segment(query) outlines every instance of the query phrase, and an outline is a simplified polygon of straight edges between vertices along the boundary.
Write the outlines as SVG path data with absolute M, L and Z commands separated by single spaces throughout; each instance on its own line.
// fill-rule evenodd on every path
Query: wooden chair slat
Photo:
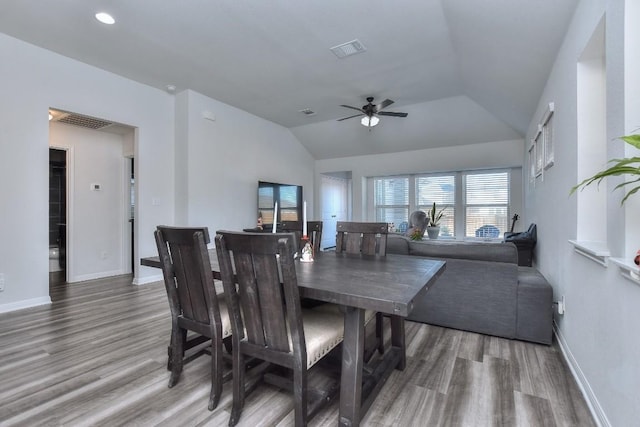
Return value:
M 258 255 L 254 256 L 254 262 L 258 287 L 265 340 L 267 346 L 276 350 L 287 352 L 290 351 L 287 329 L 286 316 L 286 308 L 284 304 L 284 298 L 282 286 L 280 284 L 280 277 L 278 269 L 278 261 L 274 254 L 268 255 Z

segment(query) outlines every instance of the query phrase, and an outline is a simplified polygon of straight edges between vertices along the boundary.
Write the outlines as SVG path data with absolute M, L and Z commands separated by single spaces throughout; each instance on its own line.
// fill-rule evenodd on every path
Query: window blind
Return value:
M 468 173 L 464 175 L 465 198 L 465 237 L 499 238 L 507 230 L 508 224 L 509 190 L 509 172 L 500 172 L 498 173 Z
M 374 205 L 376 217 L 376 221 L 392 223 L 397 227 L 408 221 L 409 199 L 409 177 L 387 177 L 383 178 L 374 178 Z
M 455 237 L 455 175 L 426 175 L 416 177 L 416 209 L 428 212 L 436 202 L 436 211 L 439 212 L 442 208 L 444 214 L 439 224 L 441 237 Z

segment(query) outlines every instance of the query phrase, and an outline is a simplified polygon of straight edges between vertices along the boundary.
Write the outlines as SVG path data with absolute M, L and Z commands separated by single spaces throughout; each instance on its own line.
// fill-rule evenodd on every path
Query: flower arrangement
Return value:
M 410 237 L 410 239 L 415 241 L 420 240 L 422 240 L 423 235 L 423 231 L 419 228 L 414 228 L 409 237 Z

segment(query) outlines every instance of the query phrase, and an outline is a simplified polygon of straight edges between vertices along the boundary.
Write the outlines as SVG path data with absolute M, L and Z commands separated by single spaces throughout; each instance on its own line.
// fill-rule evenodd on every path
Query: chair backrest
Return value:
M 207 227 L 180 227 L 158 226 L 154 234 L 162 267 L 165 285 L 169 301 L 170 308 L 174 321 L 180 317 L 196 325 L 196 329 L 202 329 L 201 333 L 210 332 L 220 324 L 220 332 L 222 326 L 209 255 L 206 244 L 210 241 Z
M 307 233 L 314 253 L 317 253 L 320 249 L 322 237 L 323 221 L 307 221 Z M 283 221 L 279 228 L 283 232 L 293 232 L 296 236 L 296 243 L 301 243 L 303 226 L 301 221 Z M 300 252 L 302 248 L 299 244 L 296 250 Z
M 386 256 L 386 249 L 388 230 L 388 225 L 384 222 L 350 222 L 338 221 L 336 227 L 336 252 L 342 252 L 354 254 L 375 255 Z
M 261 357 L 269 361 L 269 351 L 277 352 L 278 364 L 289 356 L 298 359 L 302 367 L 306 366 L 306 350 L 302 325 L 301 308 L 293 255 L 294 251 L 293 233 L 242 233 L 226 231 L 218 231 L 215 240 L 221 275 L 231 319 L 233 339 L 262 352 Z M 288 330 L 291 335 L 291 347 L 289 343 Z

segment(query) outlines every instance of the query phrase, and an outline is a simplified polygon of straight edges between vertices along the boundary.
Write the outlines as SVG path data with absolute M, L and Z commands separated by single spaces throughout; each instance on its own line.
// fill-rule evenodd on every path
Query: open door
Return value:
M 321 180 L 320 187 L 323 230 L 321 246 L 321 250 L 334 248 L 336 243 L 336 227 L 337 221 L 344 221 L 348 220 L 348 202 L 349 188 L 351 181 L 350 172 L 339 172 L 341 173 L 321 174 Z

